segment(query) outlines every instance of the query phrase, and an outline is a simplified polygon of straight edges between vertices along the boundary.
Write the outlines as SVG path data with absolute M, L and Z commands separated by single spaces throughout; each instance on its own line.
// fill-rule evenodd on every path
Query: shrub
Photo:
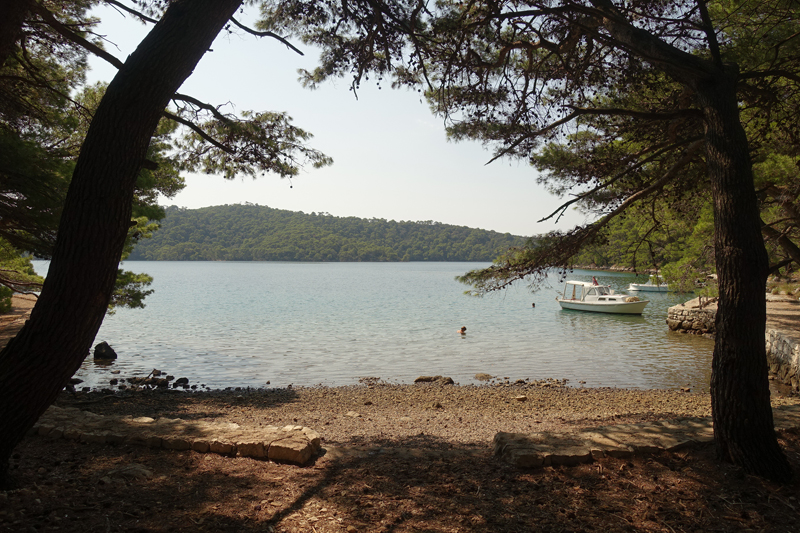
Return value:
M 4 314 L 10 312 L 12 307 L 12 299 L 13 291 L 7 287 L 3 286 L 0 286 L 0 314 Z

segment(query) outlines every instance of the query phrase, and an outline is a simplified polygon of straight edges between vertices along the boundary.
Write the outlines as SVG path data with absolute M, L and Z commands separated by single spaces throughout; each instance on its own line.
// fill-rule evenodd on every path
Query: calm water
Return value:
M 90 386 L 105 386 L 116 369 L 124 376 L 147 375 L 154 367 L 212 388 L 243 386 L 330 385 L 354 384 L 362 377 L 379 377 L 387 381 L 409 383 L 421 375 L 446 375 L 463 384 L 472 383 L 477 372 L 515 379 L 567 378 L 571 385 L 653 388 L 708 387 L 713 341 L 669 332 L 665 324 L 667 308 L 689 297 L 653 293 L 643 316 L 620 316 L 561 310 L 554 298 L 561 285 L 554 275 L 550 287 L 531 294 L 523 284 L 483 298 L 468 297 L 454 277 L 483 263 L 289 263 L 267 262 L 125 262 L 125 269 L 151 274 L 155 279 L 145 310 L 121 310 L 106 319 L 95 341 L 107 340 L 120 356 L 111 366 L 97 365 L 89 357 L 77 374 Z M 577 271 L 569 279 L 590 280 L 592 275 L 622 291 L 635 278 L 631 275 Z M 469 328 L 466 337 L 456 333 L 461 325 Z M 46 270 L 46 263 L 37 263 L 37 270 Z

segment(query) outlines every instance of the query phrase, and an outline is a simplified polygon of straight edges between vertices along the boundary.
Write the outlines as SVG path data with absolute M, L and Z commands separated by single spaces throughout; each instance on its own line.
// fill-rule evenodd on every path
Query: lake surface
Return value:
M 689 299 L 688 295 L 648 294 L 650 303 L 641 317 L 561 310 L 554 298 L 562 286 L 554 274 L 549 287 L 532 294 L 522 282 L 503 292 L 479 298 L 463 295 L 465 288 L 453 278 L 485 263 L 297 263 L 271 262 L 126 262 L 123 268 L 152 275 L 154 293 L 147 298 L 145 310 L 122 309 L 106 318 L 95 342 L 107 341 L 120 356 L 112 365 L 96 365 L 90 356 L 76 375 L 91 387 L 106 386 L 118 369 L 121 376 L 146 375 L 155 368 L 205 387 L 284 387 L 288 385 L 349 385 L 364 377 L 378 377 L 388 382 L 409 383 L 421 375 L 445 375 L 462 384 L 475 383 L 474 375 L 480 372 L 513 379 L 568 379 L 570 385 L 648 388 L 709 387 L 713 341 L 669 332 L 665 322 L 668 307 Z M 627 274 L 575 271 L 569 278 L 590 281 L 592 275 L 622 291 L 635 277 Z M 37 272 L 46 271 L 47 263 L 36 261 Z M 469 328 L 463 337 L 456 330 L 462 326 Z

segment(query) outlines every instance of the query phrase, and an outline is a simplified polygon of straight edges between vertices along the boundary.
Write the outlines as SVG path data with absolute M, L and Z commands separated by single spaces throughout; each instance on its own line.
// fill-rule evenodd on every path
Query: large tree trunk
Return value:
M 85 358 L 104 317 L 113 288 L 122 249 L 130 223 L 133 188 L 152 135 L 170 98 L 191 73 L 218 33 L 240 4 L 242 0 L 173 0 L 163 18 L 140 44 L 108 87 L 91 124 L 79 156 L 65 203 L 48 275 L 37 303 L 26 325 L 0 354 L 0 457 L 0 478 L 5 473 L 11 451 L 55 398 Z
M 754 187 L 748 141 L 739 116 L 736 87 L 738 71 L 734 65 L 723 67 L 720 59 L 709 60 L 683 52 L 628 22 L 609 0 L 590 0 L 606 17 L 602 22 L 612 36 L 680 83 L 694 90 L 704 116 L 707 165 L 712 186 L 715 220 L 715 253 L 720 295 L 716 324 L 715 348 L 712 363 L 711 398 L 716 447 L 721 458 L 741 466 L 748 472 L 780 482 L 788 481 L 793 476 L 789 465 L 778 444 L 774 429 L 770 398 L 765 347 L 766 305 L 765 288 L 769 265 L 760 229 L 761 223 Z
M 727 72 L 720 71 L 695 85 L 704 115 L 708 170 L 712 185 L 715 220 L 715 254 L 719 285 L 719 310 L 716 321 L 716 337 L 712 365 L 711 394 L 715 441 L 720 458 L 741 466 L 748 472 L 780 482 L 791 480 L 792 471 L 778 444 L 773 425 L 764 337 L 766 318 L 765 288 L 769 265 L 763 240 L 746 134 L 741 124 L 736 97 L 736 73 L 732 68 Z

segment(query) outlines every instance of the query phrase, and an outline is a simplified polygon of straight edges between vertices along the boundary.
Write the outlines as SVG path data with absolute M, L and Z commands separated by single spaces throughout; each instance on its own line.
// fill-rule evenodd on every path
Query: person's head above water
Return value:
M 458 331 L 463 334 L 466 333 L 467 328 L 465 327 L 467 326 L 462 326 L 464 327 L 461 327 Z

